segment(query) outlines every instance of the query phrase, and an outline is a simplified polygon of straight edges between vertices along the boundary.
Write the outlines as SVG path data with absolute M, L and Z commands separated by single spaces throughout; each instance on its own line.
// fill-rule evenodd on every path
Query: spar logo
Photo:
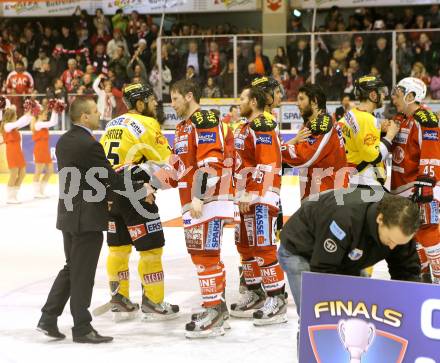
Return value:
M 128 230 L 132 241 L 135 241 L 144 236 L 147 234 L 146 230 L 145 225 L 141 224 L 140 225 L 130 226 L 128 226 Z

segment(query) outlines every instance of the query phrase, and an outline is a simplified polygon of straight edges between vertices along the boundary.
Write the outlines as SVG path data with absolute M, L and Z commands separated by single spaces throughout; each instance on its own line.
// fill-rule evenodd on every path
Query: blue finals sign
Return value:
M 300 362 L 337 363 L 361 362 L 366 363 L 440 363 L 440 286 L 417 283 L 381 280 L 325 274 L 303 273 L 302 280 L 300 346 Z

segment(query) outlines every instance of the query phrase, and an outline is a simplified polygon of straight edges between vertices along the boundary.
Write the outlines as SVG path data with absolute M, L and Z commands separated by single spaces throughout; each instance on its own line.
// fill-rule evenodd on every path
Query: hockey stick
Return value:
M 100 306 L 99 306 L 92 311 L 93 316 L 95 316 L 96 317 L 104 314 L 110 310 L 112 306 L 112 303 L 110 302 L 108 302 L 104 304 Z

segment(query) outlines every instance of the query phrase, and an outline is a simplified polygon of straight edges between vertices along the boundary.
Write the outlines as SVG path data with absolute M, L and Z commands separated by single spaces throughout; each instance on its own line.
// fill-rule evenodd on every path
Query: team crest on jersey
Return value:
M 439 140 L 438 136 L 438 132 L 434 130 L 425 130 L 423 133 L 423 140 L 430 141 L 437 141 Z
M 404 160 L 405 154 L 405 153 L 402 147 L 398 146 L 394 149 L 392 157 L 393 161 L 397 164 L 399 164 Z
M 198 143 L 201 144 L 211 144 L 216 142 L 216 133 L 214 132 L 200 132 L 199 136 L 198 137 Z
M 272 136 L 270 135 L 258 135 L 256 139 L 256 144 L 272 145 Z
M 363 255 L 363 250 L 362 250 L 355 248 L 348 254 L 349 259 L 353 260 L 351 261 L 356 261 L 360 259 Z
M 323 244 L 324 250 L 328 252 L 329 253 L 335 253 L 337 250 L 337 245 L 335 241 L 329 238 L 325 240 Z
M 370 133 L 364 137 L 363 143 L 368 146 L 372 146 L 376 142 L 377 138 L 376 136 Z

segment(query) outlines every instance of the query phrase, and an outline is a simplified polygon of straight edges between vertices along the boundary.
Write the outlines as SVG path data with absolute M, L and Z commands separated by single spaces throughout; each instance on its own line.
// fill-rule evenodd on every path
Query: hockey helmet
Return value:
M 124 102 L 129 110 L 136 108 L 136 101 L 140 100 L 146 102 L 149 97 L 154 94 L 153 90 L 150 86 L 140 83 L 136 83 L 125 86 L 123 90 L 123 98 Z
M 387 88 L 386 86 L 380 77 L 376 76 L 368 75 L 370 76 L 364 76 L 359 78 L 355 80 L 355 96 L 358 98 L 369 98 L 370 92 L 375 91 L 379 94 L 384 92 L 387 97 Z
M 251 84 L 252 87 L 258 87 L 262 89 L 266 92 L 275 90 L 277 87 L 281 87 L 280 83 L 272 77 L 268 77 L 264 76 L 262 77 L 258 77 L 253 80 Z
M 277 80 L 272 77 L 261 76 L 254 79 L 251 84 L 251 87 L 257 87 L 261 89 L 267 94 L 269 94 L 273 99 L 274 97 L 274 93 L 277 88 L 279 88 L 283 98 L 284 96 L 284 88 Z
M 414 93 L 414 101 L 421 103 L 426 96 L 427 88 L 424 82 L 418 78 L 412 77 L 403 78 L 394 88 L 393 91 L 394 94 L 398 90 L 403 91 L 405 103 L 406 101 L 407 94 Z

